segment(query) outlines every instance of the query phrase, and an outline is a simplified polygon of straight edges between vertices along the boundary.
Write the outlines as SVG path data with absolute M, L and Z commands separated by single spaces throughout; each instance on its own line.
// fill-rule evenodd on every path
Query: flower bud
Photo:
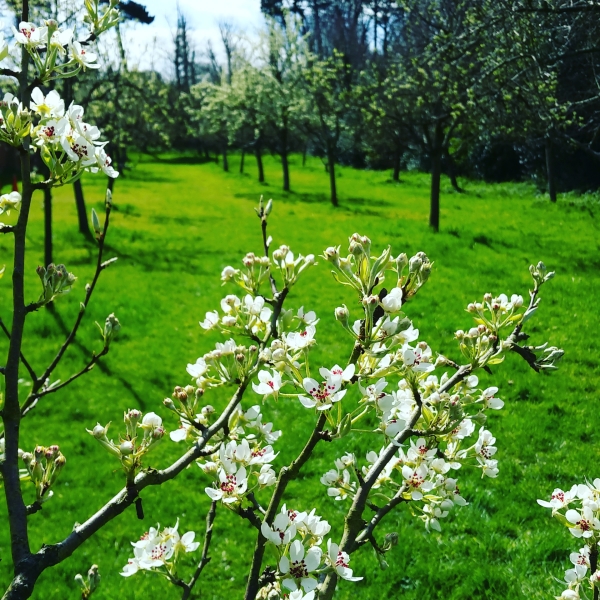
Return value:
M 173 402 L 170 398 L 165 398 L 163 401 L 163 405 L 168 409 L 173 411 L 176 410 L 175 404 Z
M 412 275 L 413 274 L 417 272 L 421 269 L 423 263 L 420 257 L 416 256 L 412 256 L 409 262 L 409 271 Z
M 128 456 L 131 455 L 134 451 L 135 448 L 133 443 L 129 440 L 125 440 L 119 445 L 119 449 L 120 453 L 124 456 Z
M 88 579 L 89 583 L 90 591 L 94 591 L 98 586 L 100 582 L 100 577 L 98 567 L 98 565 L 94 564 L 90 568 L 88 572 Z
M 349 311 L 345 305 L 335 308 L 335 319 L 340 322 L 343 326 L 347 326 L 349 321 Z
M 98 423 L 93 429 L 90 433 L 97 439 L 104 439 L 106 436 L 108 428 L 108 424 L 105 428 Z
M 82 591 L 87 591 L 87 586 L 81 574 L 77 574 L 74 579 L 75 581 L 80 587 Z
M 400 273 L 408 264 L 409 262 L 407 255 L 405 253 L 401 253 L 396 259 L 397 268 Z
M 269 199 L 264 210 L 264 215 L 267 216 L 271 213 L 273 205 L 273 200 L 271 199 Z
M 202 414 L 206 416 L 213 414 L 215 412 L 215 408 L 211 405 L 205 405 L 201 410 L 201 414 Z
M 339 264 L 340 255 L 339 251 L 340 247 L 328 247 L 324 252 L 323 257 L 330 262 L 334 264 L 334 266 L 338 266 Z

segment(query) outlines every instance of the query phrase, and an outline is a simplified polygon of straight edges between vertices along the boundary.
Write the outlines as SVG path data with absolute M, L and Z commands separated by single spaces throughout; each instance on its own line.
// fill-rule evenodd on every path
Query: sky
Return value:
M 155 68 L 168 75 L 169 65 L 169 56 L 173 50 L 173 36 L 176 28 L 177 4 L 186 17 L 192 30 L 192 38 L 197 50 L 197 54 L 205 49 L 209 39 L 219 58 L 223 56 L 219 35 L 218 22 L 225 20 L 231 22 L 240 30 L 251 36 L 263 22 L 260 7 L 260 0 L 178 0 L 137 0 L 147 7 L 149 13 L 156 17 L 152 25 L 141 25 L 129 26 L 125 35 L 130 64 L 142 69 Z

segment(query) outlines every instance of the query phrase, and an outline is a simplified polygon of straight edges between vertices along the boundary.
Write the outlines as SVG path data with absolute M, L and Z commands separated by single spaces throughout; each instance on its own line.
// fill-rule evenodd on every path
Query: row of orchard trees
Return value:
M 317 0 L 302 2 L 263 2 L 263 10 L 271 15 L 256 44 L 227 45 L 228 66 L 221 80 L 192 85 L 189 104 L 190 135 L 223 154 L 223 168 L 228 169 L 227 151 L 234 148 L 253 152 L 257 158 L 260 181 L 264 178 L 261 157 L 265 149 L 281 156 L 284 191 L 290 188 L 288 152 L 309 149 L 323 158 L 330 179 L 332 204 L 337 205 L 335 165 L 340 159 L 347 163 L 393 164 L 396 181 L 406 156 L 431 170 L 431 227 L 439 229 L 440 176 L 445 170 L 459 192 L 455 168 L 473 162 L 473 151 L 497 140 L 544 146 L 550 197 L 556 199 L 553 147 L 573 145 L 597 157 L 593 143 L 600 123 L 597 114 L 599 96 L 596 78 L 600 5 L 594 2 L 516 0 L 403 0 L 392 2 Z

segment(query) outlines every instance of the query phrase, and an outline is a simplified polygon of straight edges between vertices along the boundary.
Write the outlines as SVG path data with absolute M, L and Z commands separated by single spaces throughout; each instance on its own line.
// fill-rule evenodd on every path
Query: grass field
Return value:
M 236 263 L 248 251 L 260 251 L 259 227 L 253 209 L 261 193 L 276 202 L 270 223 L 275 244 L 286 242 L 297 252 L 320 254 L 326 246 L 343 244 L 354 231 L 370 236 L 376 249 L 391 244 L 394 254 L 424 250 L 435 263 L 432 278 L 406 311 L 434 350 L 458 359 L 452 332 L 471 325 L 464 307 L 487 291 L 527 294 L 530 263 L 542 260 L 558 274 L 543 291 L 542 307 L 532 328 L 534 344 L 547 341 L 566 350 L 559 372 L 538 375 L 512 355 L 484 380 L 497 382 L 506 408 L 491 417 L 488 425 L 497 438 L 500 473 L 498 479 L 481 481 L 476 473 L 460 473 L 462 494 L 471 503 L 444 521 L 442 534 L 429 534 L 403 509 L 391 515 L 378 533 L 398 531 L 401 542 L 387 556 L 390 568 L 382 572 L 369 548 L 353 557 L 354 571 L 366 578 L 358 584 L 341 583 L 336 599 L 551 599 L 561 588 L 552 577 L 561 577 L 578 542 L 535 502 L 559 487 L 600 476 L 600 413 L 597 394 L 600 359 L 598 295 L 600 272 L 598 218 L 600 207 L 593 199 L 563 198 L 555 206 L 526 184 L 488 185 L 470 182 L 464 195 L 453 194 L 444 180 L 440 234 L 428 231 L 428 177 L 420 173 L 405 173 L 401 184 L 392 184 L 387 173 L 339 169 L 339 210 L 327 203 L 328 179 L 319 160 L 292 161 L 292 193 L 282 194 L 277 161 L 266 161 L 267 186 L 255 182 L 254 162 L 247 160 L 247 175 L 238 175 L 236 159 L 227 175 L 216 164 L 165 156 L 160 160 L 142 158 L 126 178 L 117 180 L 108 255 L 120 260 L 103 274 L 82 330 L 56 375 L 63 379 L 83 365 L 91 349 L 102 347 L 95 324 L 114 310 L 124 328 L 102 365 L 70 387 L 44 399 L 23 424 L 24 448 L 58 443 L 68 462 L 55 489 L 55 496 L 30 522 L 34 547 L 59 540 L 108 500 L 124 483 L 116 462 L 84 431 L 99 421 L 120 423 L 123 410 L 136 407 L 161 413 L 169 429 L 177 425 L 161 403 L 175 385 L 188 383 L 185 366 L 210 349 L 216 338 L 204 336 L 197 323 L 227 293 L 218 279 L 223 266 Z M 179 516 L 182 530 L 202 531 L 209 500 L 203 490 L 209 481 L 195 466 L 173 483 L 144 492 L 145 522 L 136 521 L 133 508 L 108 526 L 73 557 L 42 576 L 33 598 L 55 600 L 79 597 L 73 576 L 97 562 L 103 579 L 96 599 L 180 598 L 180 592 L 155 576 L 140 574 L 126 581 L 118 574 L 131 552 L 129 543 L 155 522 L 170 526 Z M 58 300 L 55 314 L 44 309 L 28 318 L 24 353 L 39 372 L 48 363 L 77 311 L 83 288 L 93 272 L 94 247 L 77 233 L 72 189 L 55 190 L 55 258 L 80 277 L 71 295 Z M 222 509 L 217 517 L 212 559 L 195 594 L 204 599 L 241 598 L 255 536 L 248 523 Z M 316 310 L 321 319 L 313 364 L 329 364 L 347 355 L 349 344 L 333 319 L 333 307 L 355 299 L 333 281 L 323 260 L 295 287 L 288 304 Z M 340 448 L 334 444 L 318 447 L 315 460 L 288 489 L 286 502 L 304 510 L 313 507 L 333 524 L 335 538 L 342 529 L 342 507 L 328 499 L 318 480 Z M 300 449 L 313 417 L 298 404 L 283 401 L 265 406 L 265 413 L 288 433 L 279 443 L 278 467 L 290 461 Z M 38 298 L 35 267 L 43 258 L 42 197 L 35 197 L 29 238 L 28 298 Z M 4 502 L 0 511 L 0 583 L 10 581 L 10 560 Z M 89 176 L 84 182 L 88 208 L 102 209 L 103 180 Z M 156 467 L 166 466 L 181 448 L 165 439 L 149 462 Z M 10 278 L 0 280 L 1 317 L 8 314 Z M 1 263 L 11 263 L 9 236 L 1 236 Z M 362 456 L 369 442 L 357 437 L 350 440 L 351 448 Z M 225 396 L 216 393 L 210 400 L 218 406 Z

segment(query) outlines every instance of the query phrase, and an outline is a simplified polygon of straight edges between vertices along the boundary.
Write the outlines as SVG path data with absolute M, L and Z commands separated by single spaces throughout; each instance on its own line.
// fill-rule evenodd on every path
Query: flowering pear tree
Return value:
M 520 295 L 487 294 L 467 307 L 475 323 L 455 333 L 458 360 L 437 354 L 421 336 L 404 310 L 431 275 L 432 264 L 425 254 L 393 256 L 390 247 L 374 251 L 367 236 L 352 234 L 346 256 L 334 245 L 322 252 L 336 282 L 354 292 L 357 304 L 331 309 L 348 338 L 347 348 L 334 365 L 310 365 L 309 358 L 316 343 L 319 318 L 310 307 L 288 307 L 294 286 L 316 264 L 314 255 L 297 255 L 285 244 L 275 248 L 267 230 L 272 201 L 257 208 L 262 234 L 262 250 L 245 254 L 239 267 L 226 266 L 221 275 L 222 282 L 237 287 L 238 293 L 229 293 L 200 323 L 201 329 L 221 331 L 225 339 L 187 366 L 187 376 L 161 407 L 173 417 L 168 439 L 183 449 L 178 459 L 163 468 L 150 468 L 149 455 L 167 434 L 161 415 L 132 409 L 125 412 L 121 429 L 91 422 L 89 433 L 123 471 L 123 488 L 61 541 L 46 540 L 38 550 L 30 546 L 28 523 L 52 497 L 52 487 L 67 463 L 58 445 L 20 449 L 22 419 L 44 398 L 88 372 L 108 351 L 121 325 L 112 313 L 100 328 L 102 346 L 82 369 L 61 383 L 52 376 L 80 327 L 100 274 L 114 261 L 103 256 L 112 200 L 108 192 L 104 222 L 92 211 L 92 223 L 98 243 L 97 266 L 72 329 L 41 375 L 27 362 L 23 334 L 25 319 L 71 290 L 77 279 L 63 264 L 37 268 L 43 291 L 30 301 L 24 285 L 25 244 L 32 194 L 36 189 L 65 184 L 90 171 L 116 177 L 97 128 L 83 121 L 83 107 L 64 105 L 58 94 L 41 89 L 52 79 L 72 76 L 95 66 L 91 43 L 118 20 L 115 0 L 101 10 L 98 0 L 85 0 L 90 35 L 78 41 L 50 21 L 40 25 L 28 23 L 28 1 L 24 0 L 22 21 L 15 35 L 16 50 L 20 51 L 20 71 L 1 70 L 19 81 L 19 98 L 7 95 L 1 105 L 0 138 L 20 151 L 23 193 L 0 197 L 1 216 L 18 213 L 16 224 L 3 223 L 0 232 L 14 236 L 12 325 L 0 324 L 10 343 L 3 371 L 5 386 L 1 404 L 0 471 L 7 506 L 13 574 L 3 600 L 29 599 L 41 573 L 63 561 L 108 523 L 135 505 L 137 516 L 143 518 L 142 496 L 146 488 L 170 481 L 195 462 L 209 506 L 203 542 L 178 524 L 152 527 L 132 543 L 132 555 L 120 573 L 126 578 L 157 574 L 182 590 L 182 600 L 189 598 L 209 562 L 214 522 L 219 511 L 228 510 L 249 522 L 257 533 L 244 598 L 331 599 L 338 584 L 349 585 L 362 579 L 350 566 L 353 553 L 370 544 L 380 559 L 398 539 L 391 533 L 381 539 L 378 528 L 390 512 L 404 508 L 428 530 L 440 530 L 443 519 L 468 502 L 460 493 L 457 474 L 464 468 L 480 469 L 482 478 L 499 475 L 495 436 L 486 428 L 486 412 L 503 408 L 497 388 L 480 386 L 476 371 L 501 363 L 507 353 L 517 352 L 534 370 L 554 369 L 563 352 L 555 347 L 526 345 L 525 325 L 538 309 L 540 288 L 554 275 L 541 263 L 531 267 L 533 285 L 526 303 Z M 336 530 L 319 515 L 322 506 L 304 506 L 286 490 L 313 455 L 316 446 L 327 443 L 335 447 L 337 458 L 316 484 L 322 491 L 323 502 L 336 502 L 346 509 L 341 539 L 331 532 Z M 287 424 L 270 422 L 268 414 L 274 402 L 295 403 L 315 422 L 299 455 L 288 465 L 280 464 L 278 445 Z M 76 575 L 84 599 L 92 596 L 101 580 L 94 564 L 86 576 Z M 45 181 L 31 178 L 30 155 L 39 151 L 51 174 Z M 349 453 L 348 439 L 367 434 L 372 443 L 365 457 Z M 18 393 L 21 364 L 33 383 L 26 398 Z M 181 559 L 200 550 L 195 569 L 187 574 Z M 229 401 L 207 400 L 217 387 L 229 390 Z M 15 49 L 6 51 L 2 41 L 0 56 L 9 61 Z M 573 522 L 568 511 L 566 519 L 583 533 L 582 519 Z M 268 547 L 274 559 L 264 559 Z
M 171 529 L 154 528 L 132 544 L 133 556 L 121 572 L 126 577 L 145 571 L 161 575 L 184 590 L 181 598 L 187 598 L 209 560 L 213 524 L 218 508 L 232 511 L 256 527 L 256 541 L 244 598 L 331 598 L 338 583 L 361 581 L 350 566 L 351 555 L 369 543 L 384 564 L 383 556 L 398 539 L 393 533 L 377 540 L 378 527 L 389 513 L 402 505 L 429 530 L 441 531 L 441 521 L 468 501 L 460 494 L 457 473 L 462 468 L 479 468 L 483 478 L 499 475 L 495 438 L 485 426 L 486 412 L 504 407 L 495 387 L 480 388 L 476 371 L 500 363 L 508 352 L 517 352 L 536 370 L 553 369 L 563 353 L 555 347 L 525 345 L 524 325 L 538 309 L 540 287 L 554 275 L 541 263 L 531 267 L 533 285 L 526 303 L 520 295 L 487 294 L 466 308 L 476 321 L 470 329 L 455 334 L 462 362 L 434 353 L 405 314 L 404 307 L 428 280 L 433 266 L 425 254 L 392 256 L 390 247 L 374 255 L 369 238 L 356 234 L 350 237 L 348 254 L 342 257 L 339 247 L 329 247 L 322 253 L 338 283 L 353 289 L 357 297 L 357 316 L 353 320 L 346 305 L 332 311 L 349 338 L 347 358 L 336 365 L 310 369 L 309 358 L 320 320 L 312 309 L 286 307 L 293 286 L 315 263 L 314 256 L 296 255 L 284 244 L 271 251 L 272 238 L 266 234 L 272 201 L 256 209 L 261 222 L 263 252 L 246 254 L 240 267 L 226 266 L 221 273 L 222 283 L 236 285 L 242 293 L 225 295 L 218 309 L 207 312 L 200 325 L 205 330 L 220 330 L 225 339 L 186 368 L 192 382 L 177 387 L 163 405 L 177 416 L 178 428 L 169 433 L 170 439 L 189 448 L 182 459 L 164 471 L 138 473 L 131 484 L 137 491 L 195 460 L 205 477 L 205 492 L 211 502 L 201 558 L 194 574 L 183 579 L 176 561 L 199 546 L 191 531 L 181 537 Z M 331 525 L 318 515 L 319 507 L 291 505 L 298 500 L 286 496 L 287 487 L 310 459 L 316 446 L 325 441 L 340 449 L 331 469 L 322 475 L 323 498 L 347 506 L 342 539 L 333 538 Z M 288 465 L 279 465 L 277 445 L 286 434 L 264 416 L 274 402 L 295 402 L 314 415 L 314 425 L 300 454 Z M 106 428 L 99 424 L 91 433 L 124 463 L 138 452 L 129 446 L 122 450 L 106 438 Z M 377 441 L 363 458 L 347 451 L 347 439 L 366 433 Z M 203 399 L 216 387 L 231 387 L 234 391 L 228 404 L 219 410 Z M 268 546 L 275 561 L 264 561 Z
M 557 600 L 598 600 L 600 596 L 600 569 L 598 563 L 598 559 L 600 539 L 600 478 L 595 478 L 592 483 L 587 480 L 585 484 L 574 484 L 568 492 L 557 488 L 553 492 L 549 501 L 539 499 L 537 503 L 546 508 L 552 509 L 552 516 L 568 529 L 582 547 L 576 551 L 570 553 L 571 567 L 565 571 L 564 582 L 565 588 Z

